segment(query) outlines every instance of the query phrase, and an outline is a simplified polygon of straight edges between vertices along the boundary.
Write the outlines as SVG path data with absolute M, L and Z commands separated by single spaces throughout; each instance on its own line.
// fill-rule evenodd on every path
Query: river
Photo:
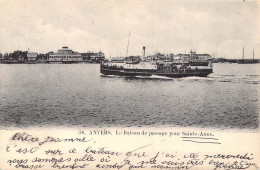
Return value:
M 260 64 L 213 64 L 214 73 L 205 78 L 193 77 L 174 79 L 158 77 L 144 78 L 146 77 L 129 78 L 101 75 L 99 71 L 99 64 L 33 64 L 29 65 L 23 64 L 0 64 L 0 125 L 2 129 L 15 128 L 38 127 L 156 127 L 191 127 L 221 129 L 257 129 L 259 126 L 259 114 Z

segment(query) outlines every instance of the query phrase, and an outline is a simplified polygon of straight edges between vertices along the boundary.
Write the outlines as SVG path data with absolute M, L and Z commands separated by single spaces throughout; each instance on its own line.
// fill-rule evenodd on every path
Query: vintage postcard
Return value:
M 260 169 L 260 135 L 259 131 L 260 85 L 260 1 L 241 0 L 237 1 L 182 0 L 0 0 L 0 170 L 27 169 L 49 170 L 58 169 L 112 169 L 123 170 L 150 169 L 177 170 L 181 169 L 200 170 Z

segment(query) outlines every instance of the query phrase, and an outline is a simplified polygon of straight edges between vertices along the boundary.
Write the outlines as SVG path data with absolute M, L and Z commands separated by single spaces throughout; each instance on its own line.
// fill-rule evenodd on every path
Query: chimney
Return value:
M 143 55 L 142 60 L 146 59 L 145 58 L 145 46 L 143 46 Z

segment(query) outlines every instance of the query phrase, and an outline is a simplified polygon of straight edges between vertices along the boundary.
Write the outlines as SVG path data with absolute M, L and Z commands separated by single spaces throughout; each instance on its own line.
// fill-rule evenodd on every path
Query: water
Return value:
M 99 74 L 99 64 L 59 64 L 11 65 L 0 64 L 0 124 L 2 129 L 15 128 L 38 127 L 141 127 L 151 126 L 154 127 L 192 127 L 222 129 L 256 129 L 259 125 L 259 110 L 260 64 L 245 65 L 233 64 L 214 64 L 214 73 L 205 78 L 193 77 L 173 79 L 154 76 L 150 78 L 141 77 L 133 78 L 127 78 L 112 76 L 103 76 Z

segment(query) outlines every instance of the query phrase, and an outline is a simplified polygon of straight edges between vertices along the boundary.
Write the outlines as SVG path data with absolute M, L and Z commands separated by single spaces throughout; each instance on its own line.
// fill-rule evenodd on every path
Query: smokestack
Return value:
M 142 60 L 144 60 L 145 56 L 145 46 L 143 46 L 143 55 Z

